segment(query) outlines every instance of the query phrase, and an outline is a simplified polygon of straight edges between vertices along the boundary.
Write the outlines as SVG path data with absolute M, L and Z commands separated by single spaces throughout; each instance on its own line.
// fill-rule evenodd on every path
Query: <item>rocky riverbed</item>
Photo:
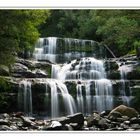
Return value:
M 78 113 L 68 116 L 58 118 L 49 120 L 43 119 L 39 119 L 32 117 L 27 117 L 24 113 L 20 112 L 12 113 L 7 114 L 7 113 L 0 114 L 0 131 L 139 131 L 140 129 L 140 116 L 136 110 L 132 108 L 122 105 L 121 105 L 110 111 L 104 111 L 100 113 L 94 112 L 94 113 L 90 115 L 85 117 L 82 113 Z

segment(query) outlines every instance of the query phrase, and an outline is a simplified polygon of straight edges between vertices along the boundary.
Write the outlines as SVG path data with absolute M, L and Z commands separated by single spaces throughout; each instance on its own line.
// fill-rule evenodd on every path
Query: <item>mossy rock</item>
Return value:
M 110 79 L 120 79 L 121 75 L 120 77 L 120 72 L 118 71 L 109 71 L 107 74 L 107 78 Z
M 10 75 L 9 70 L 9 68 L 8 67 L 4 65 L 0 65 L 0 76 L 9 76 Z

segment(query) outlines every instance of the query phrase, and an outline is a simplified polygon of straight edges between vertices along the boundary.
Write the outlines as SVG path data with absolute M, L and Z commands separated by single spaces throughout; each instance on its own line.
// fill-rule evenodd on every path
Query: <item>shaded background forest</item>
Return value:
M 115 56 L 121 56 L 125 55 L 129 53 L 134 54 L 136 53 L 136 48 L 140 46 L 140 42 L 139 38 L 140 34 L 140 10 L 0 10 L 0 65 L 9 65 L 14 62 L 14 57 L 18 55 L 19 56 L 26 57 L 22 55 L 34 50 L 34 45 L 39 37 L 47 37 L 49 36 L 74 38 L 94 40 L 105 44 L 114 52 Z

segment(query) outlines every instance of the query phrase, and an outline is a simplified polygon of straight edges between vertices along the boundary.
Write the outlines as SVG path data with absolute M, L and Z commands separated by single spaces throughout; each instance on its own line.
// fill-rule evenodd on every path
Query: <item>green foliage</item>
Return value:
M 40 31 L 42 34 L 42 36 L 53 36 L 66 37 L 79 38 L 90 39 L 98 41 L 104 43 L 113 51 L 116 56 L 119 56 L 124 55 L 128 53 L 135 53 L 134 49 L 136 48 L 137 44 L 136 42 L 139 42 L 139 38 L 140 32 L 139 28 L 140 22 L 139 18 L 140 12 L 139 10 L 51 10 L 51 16 L 48 18 L 46 23 L 40 26 Z
M 0 77 L 0 92 L 7 92 L 11 90 L 11 86 L 10 85 L 4 77 Z
M 49 15 L 49 11 L 47 10 L 0 10 L 0 30 L 1 28 L 0 37 L 0 64 L 9 65 L 13 62 L 14 58 L 14 55 L 17 53 L 21 53 L 29 51 L 31 51 L 34 49 L 33 47 L 40 34 L 39 34 L 38 30 L 38 26 L 44 22 Z

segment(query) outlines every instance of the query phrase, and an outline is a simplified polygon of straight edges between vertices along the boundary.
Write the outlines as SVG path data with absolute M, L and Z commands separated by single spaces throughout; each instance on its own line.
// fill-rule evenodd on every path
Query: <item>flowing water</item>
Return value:
M 70 61 L 76 59 L 89 56 L 93 56 L 93 57 L 97 56 L 101 57 L 105 57 L 105 51 L 104 47 L 99 45 L 100 44 L 92 40 L 87 40 L 68 38 L 62 38 L 52 37 L 48 37 L 46 38 L 42 38 L 38 39 L 38 40 L 35 46 L 35 50 L 33 55 L 36 60 L 48 60 L 54 63 L 62 63 Z
M 125 65 L 125 63 L 122 64 L 122 62 L 120 68 L 119 66 L 120 75 L 121 83 L 120 90 L 120 94 L 122 97 L 122 99 L 124 103 L 125 104 L 129 106 L 130 105 L 131 95 L 131 91 L 129 87 L 129 92 L 130 96 L 127 96 L 126 93 L 127 86 L 126 88 L 127 85 L 126 84 L 127 77 L 127 73 L 132 70 L 132 67 L 129 67 L 129 65 Z M 120 63 L 119 64 L 120 66 Z M 128 83 L 129 85 L 129 82 Z
M 51 118 L 61 117 L 60 116 L 73 114 L 77 112 L 81 112 L 86 115 L 90 114 L 94 111 L 100 112 L 104 110 L 111 110 L 114 106 L 114 99 L 112 82 L 107 78 L 107 76 L 103 59 L 99 60 L 95 58 L 97 53 L 96 48 L 97 43 L 94 41 L 76 39 L 66 38 L 62 39 L 54 37 L 50 37 L 46 38 L 40 38 L 36 44 L 35 49 L 34 58 L 39 61 L 46 60 L 56 63 L 52 64 L 51 79 L 44 79 L 46 78 L 40 79 L 40 83 L 44 83 L 46 87 L 45 98 L 50 98 L 49 102 L 45 101 L 46 107 L 50 106 L 50 114 Z M 26 112 L 31 115 L 33 111 L 32 102 L 32 94 L 31 87 L 34 86 L 33 83 L 26 80 L 20 82 L 18 98 L 19 104 L 19 108 L 24 108 L 24 112 Z M 129 98 L 127 98 L 125 90 L 126 89 L 125 80 L 126 73 L 125 72 L 125 68 L 120 67 L 121 83 L 122 85 L 120 89 L 120 93 L 123 99 L 123 101 L 129 103 Z M 70 84 L 65 84 L 68 83 L 74 83 L 74 87 Z M 87 52 L 88 48 L 91 51 Z
M 110 81 L 111 80 L 106 79 L 106 73 L 104 67 L 103 61 L 95 59 L 95 58 L 87 57 L 89 58 L 83 58 L 76 60 L 74 60 L 61 66 L 59 65 L 53 65 L 52 68 L 52 77 L 57 79 L 60 80 L 76 80 L 80 82 L 85 81 L 83 85 L 79 84 L 78 83 L 76 87 L 77 91 L 77 106 L 78 110 L 85 113 L 85 114 L 89 114 L 92 113 L 93 110 L 99 111 L 100 112 L 107 109 L 112 109 L 113 107 L 113 98 L 112 85 Z M 84 99 L 82 87 L 85 87 L 85 91 L 84 92 L 86 93 L 85 97 L 85 101 Z M 91 90 L 95 92 L 95 96 L 91 91 Z M 94 81 L 94 85 L 90 84 Z M 86 109 L 84 111 L 84 104 Z
M 19 109 L 23 109 L 23 110 L 26 114 L 30 116 L 31 114 L 32 116 L 32 97 L 31 86 L 31 82 L 24 80 L 20 82 L 19 85 L 18 101 Z

